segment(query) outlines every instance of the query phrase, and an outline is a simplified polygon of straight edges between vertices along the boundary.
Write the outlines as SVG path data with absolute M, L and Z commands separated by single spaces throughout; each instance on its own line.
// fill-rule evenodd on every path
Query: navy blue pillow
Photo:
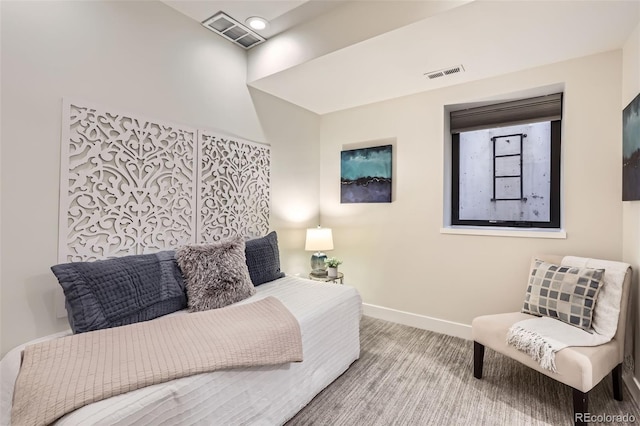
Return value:
M 264 237 L 254 239 L 246 241 L 245 246 L 245 253 L 246 261 L 252 283 L 256 286 L 284 277 L 285 275 L 280 269 L 280 263 L 277 236 L 276 232 L 273 231 Z
M 186 295 L 182 275 L 175 259 L 175 251 L 164 251 L 155 254 L 135 255 L 90 262 L 78 262 L 56 265 L 51 267 L 64 291 L 69 322 L 74 334 L 145 321 L 183 309 L 187 306 Z

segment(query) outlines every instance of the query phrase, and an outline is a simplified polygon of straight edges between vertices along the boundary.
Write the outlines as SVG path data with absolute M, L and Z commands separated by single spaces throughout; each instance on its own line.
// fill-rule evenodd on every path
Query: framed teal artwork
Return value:
M 392 144 L 373 147 L 341 151 L 341 203 L 392 203 Z
M 623 181 L 622 200 L 627 201 L 640 200 L 640 93 L 635 98 L 623 111 Z

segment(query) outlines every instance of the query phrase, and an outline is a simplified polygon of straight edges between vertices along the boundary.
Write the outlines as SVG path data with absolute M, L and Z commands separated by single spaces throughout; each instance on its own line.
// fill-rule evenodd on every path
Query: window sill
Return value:
M 491 236 L 510 237 L 533 238 L 560 239 L 566 239 L 568 234 L 563 230 L 549 230 L 541 228 L 524 229 L 500 227 L 483 227 L 461 226 L 448 226 L 440 229 L 440 234 L 469 235 Z

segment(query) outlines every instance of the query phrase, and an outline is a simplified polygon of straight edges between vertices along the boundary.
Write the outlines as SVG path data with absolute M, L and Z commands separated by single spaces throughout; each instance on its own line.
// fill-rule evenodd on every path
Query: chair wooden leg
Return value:
M 623 401 L 622 376 L 622 364 L 623 363 L 619 364 L 612 370 L 613 388 L 614 399 L 618 401 Z
M 474 342 L 474 377 L 478 379 L 482 378 L 483 365 L 483 361 L 485 346 L 475 341 Z
M 586 413 L 588 413 L 588 394 L 580 391 L 574 388 L 573 391 L 574 420 L 575 426 L 580 426 L 587 425 L 587 421 L 585 419 Z

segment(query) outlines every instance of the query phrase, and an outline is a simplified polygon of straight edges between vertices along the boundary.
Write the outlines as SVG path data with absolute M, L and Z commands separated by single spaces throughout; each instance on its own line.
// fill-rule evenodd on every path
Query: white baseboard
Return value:
M 623 374 L 623 381 L 627 387 L 636 404 L 640 404 L 640 382 L 631 374 Z
M 471 331 L 471 326 L 464 324 L 435 318 L 384 307 L 363 303 L 363 314 L 375 318 L 435 332 L 470 340 L 472 336 Z

